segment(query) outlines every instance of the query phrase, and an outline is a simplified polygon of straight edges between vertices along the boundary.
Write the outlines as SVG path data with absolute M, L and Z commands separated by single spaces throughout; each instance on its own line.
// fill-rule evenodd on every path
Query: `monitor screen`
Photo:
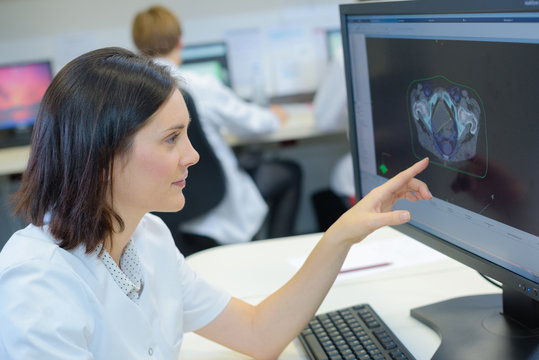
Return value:
M 24 63 L 18 64 L 0 65 L 0 146 L 7 146 L 28 144 L 31 132 L 38 110 L 41 99 L 52 79 L 52 73 L 50 64 L 47 60 L 42 62 Z
M 419 203 L 397 202 L 396 207 L 410 210 L 412 217 L 410 224 L 399 229 L 504 284 L 504 313 L 511 313 L 506 295 L 515 293 L 530 303 L 530 310 L 522 317 L 533 319 L 531 327 L 539 327 L 539 168 L 537 160 L 539 153 L 539 117 L 537 97 L 539 93 L 539 2 L 513 1 L 496 1 L 480 2 L 427 0 L 355 4 L 341 6 L 351 139 L 358 196 L 365 194 L 420 159 L 429 156 L 431 165 L 418 177 L 428 184 L 434 196 L 433 200 Z
M 182 63 L 181 68 L 184 70 L 194 72 L 203 75 L 208 75 L 217 79 L 230 88 L 230 79 L 227 60 L 227 45 L 223 42 L 219 42 L 217 43 L 213 43 L 190 45 L 183 47 L 181 54 L 182 58 Z

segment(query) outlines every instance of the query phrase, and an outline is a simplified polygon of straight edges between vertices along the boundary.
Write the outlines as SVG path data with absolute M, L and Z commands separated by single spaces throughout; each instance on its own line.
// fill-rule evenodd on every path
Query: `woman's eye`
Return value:
M 175 144 L 179 136 L 179 134 L 175 134 L 173 135 L 167 139 L 167 142 L 171 144 Z

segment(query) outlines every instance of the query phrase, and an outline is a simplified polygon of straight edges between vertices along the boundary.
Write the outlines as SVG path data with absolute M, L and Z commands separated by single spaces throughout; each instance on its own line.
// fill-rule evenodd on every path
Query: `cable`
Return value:
M 484 278 L 485 280 L 489 282 L 495 286 L 499 288 L 502 288 L 502 284 L 481 273 L 479 272 L 478 272 L 480 276 Z

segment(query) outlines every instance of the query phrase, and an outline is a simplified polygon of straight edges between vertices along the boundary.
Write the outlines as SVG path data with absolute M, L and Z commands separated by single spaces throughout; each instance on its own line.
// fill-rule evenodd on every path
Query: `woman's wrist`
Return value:
M 338 251 L 342 249 L 343 251 L 348 252 L 353 244 L 359 241 L 359 239 L 350 238 L 346 236 L 346 231 L 341 227 L 333 225 L 328 228 L 323 237 L 322 240 L 331 246 L 332 251 Z

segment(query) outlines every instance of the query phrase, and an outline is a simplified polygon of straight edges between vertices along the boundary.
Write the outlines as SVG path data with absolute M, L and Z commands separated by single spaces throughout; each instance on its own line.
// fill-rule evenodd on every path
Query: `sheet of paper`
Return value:
M 337 280 L 343 280 L 351 278 L 372 275 L 372 274 L 389 270 L 431 262 L 443 260 L 446 256 L 424 245 L 417 241 L 412 240 L 403 235 L 394 238 L 371 242 L 359 243 L 353 246 L 349 252 L 342 267 Z M 289 259 L 289 263 L 298 269 L 303 265 L 307 257 L 298 257 Z M 406 242 L 406 246 L 402 246 L 402 242 Z

